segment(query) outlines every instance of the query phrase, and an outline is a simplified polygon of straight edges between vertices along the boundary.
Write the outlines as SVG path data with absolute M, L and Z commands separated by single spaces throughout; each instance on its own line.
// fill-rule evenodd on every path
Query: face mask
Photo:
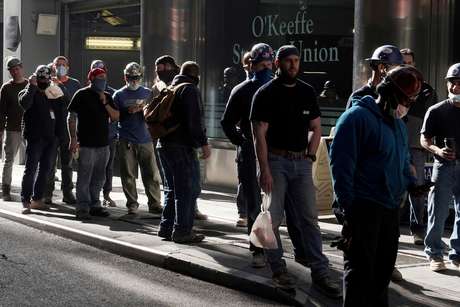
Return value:
M 127 88 L 132 91 L 136 91 L 140 86 L 140 83 L 135 81 L 129 81 L 127 85 Z
M 399 103 L 395 111 L 394 112 L 394 117 L 400 119 L 406 116 L 409 110 L 409 108 L 400 104 Z
M 448 97 L 454 102 L 460 102 L 460 94 L 457 94 L 449 93 Z
M 105 79 L 101 79 L 95 78 L 91 83 L 91 87 L 97 92 L 103 92 L 105 90 L 106 86 L 106 81 Z
M 65 66 L 61 65 L 59 66 L 57 66 L 56 71 L 57 76 L 66 76 L 68 71 L 68 70 Z
M 51 84 L 48 82 L 39 82 L 38 80 L 37 84 L 38 88 L 42 90 L 44 90 Z
M 254 80 L 261 82 L 263 84 L 267 83 L 268 82 L 273 79 L 273 74 L 271 69 L 267 68 L 264 69 L 260 71 L 256 72 L 255 73 Z
M 164 71 L 159 71 L 157 72 L 158 76 L 159 79 L 165 83 L 168 84 L 173 80 L 176 74 L 176 71 L 174 70 L 162 70 Z

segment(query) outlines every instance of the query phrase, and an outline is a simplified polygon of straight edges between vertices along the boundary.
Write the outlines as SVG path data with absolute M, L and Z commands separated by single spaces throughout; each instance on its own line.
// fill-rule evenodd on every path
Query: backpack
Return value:
M 190 85 L 192 83 L 182 83 L 175 86 L 169 86 L 163 89 L 158 96 L 154 97 L 150 104 L 144 107 L 144 117 L 149 131 L 151 135 L 152 139 L 157 139 L 165 136 L 176 130 L 180 124 L 173 117 L 171 109 L 177 93 L 179 89 L 186 85 Z

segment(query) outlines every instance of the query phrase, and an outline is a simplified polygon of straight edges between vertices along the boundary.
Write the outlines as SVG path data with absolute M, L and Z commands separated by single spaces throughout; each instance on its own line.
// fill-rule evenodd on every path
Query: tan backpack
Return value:
M 152 139 L 157 139 L 165 136 L 176 130 L 179 126 L 179 123 L 173 118 L 173 114 L 170 112 L 177 93 L 179 89 L 186 85 L 191 85 L 191 83 L 182 83 L 175 86 L 169 86 L 163 89 L 158 96 L 154 97 L 150 104 L 144 107 L 144 117 L 151 135 Z

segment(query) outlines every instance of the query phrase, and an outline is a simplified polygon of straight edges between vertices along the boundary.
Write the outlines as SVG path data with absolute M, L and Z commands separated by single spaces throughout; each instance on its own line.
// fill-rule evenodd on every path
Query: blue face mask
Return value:
M 106 86 L 106 80 L 102 79 L 95 78 L 91 83 L 91 87 L 97 92 L 103 92 L 105 90 Z
M 61 65 L 59 65 L 58 67 L 57 65 L 56 72 L 57 76 L 63 76 L 67 75 L 68 70 L 65 66 Z
M 260 83 L 264 84 L 268 82 L 273 79 L 273 73 L 271 69 L 267 68 L 264 69 L 260 71 L 254 73 L 254 80 L 257 81 L 262 82 Z

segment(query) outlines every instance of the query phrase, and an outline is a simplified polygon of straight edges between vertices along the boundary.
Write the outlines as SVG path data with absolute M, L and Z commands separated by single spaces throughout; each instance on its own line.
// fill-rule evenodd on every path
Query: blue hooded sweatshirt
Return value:
M 353 101 L 352 107 L 345 112 L 339 119 L 336 126 L 336 133 L 331 148 L 331 166 L 334 190 L 339 204 L 347 211 L 355 200 L 370 201 L 388 208 L 397 208 L 400 204 L 409 184 L 414 181 L 409 169 L 409 155 L 406 126 L 402 120 L 394 118 L 394 126 L 384 121 L 383 115 L 379 107 L 371 96 L 366 96 Z

